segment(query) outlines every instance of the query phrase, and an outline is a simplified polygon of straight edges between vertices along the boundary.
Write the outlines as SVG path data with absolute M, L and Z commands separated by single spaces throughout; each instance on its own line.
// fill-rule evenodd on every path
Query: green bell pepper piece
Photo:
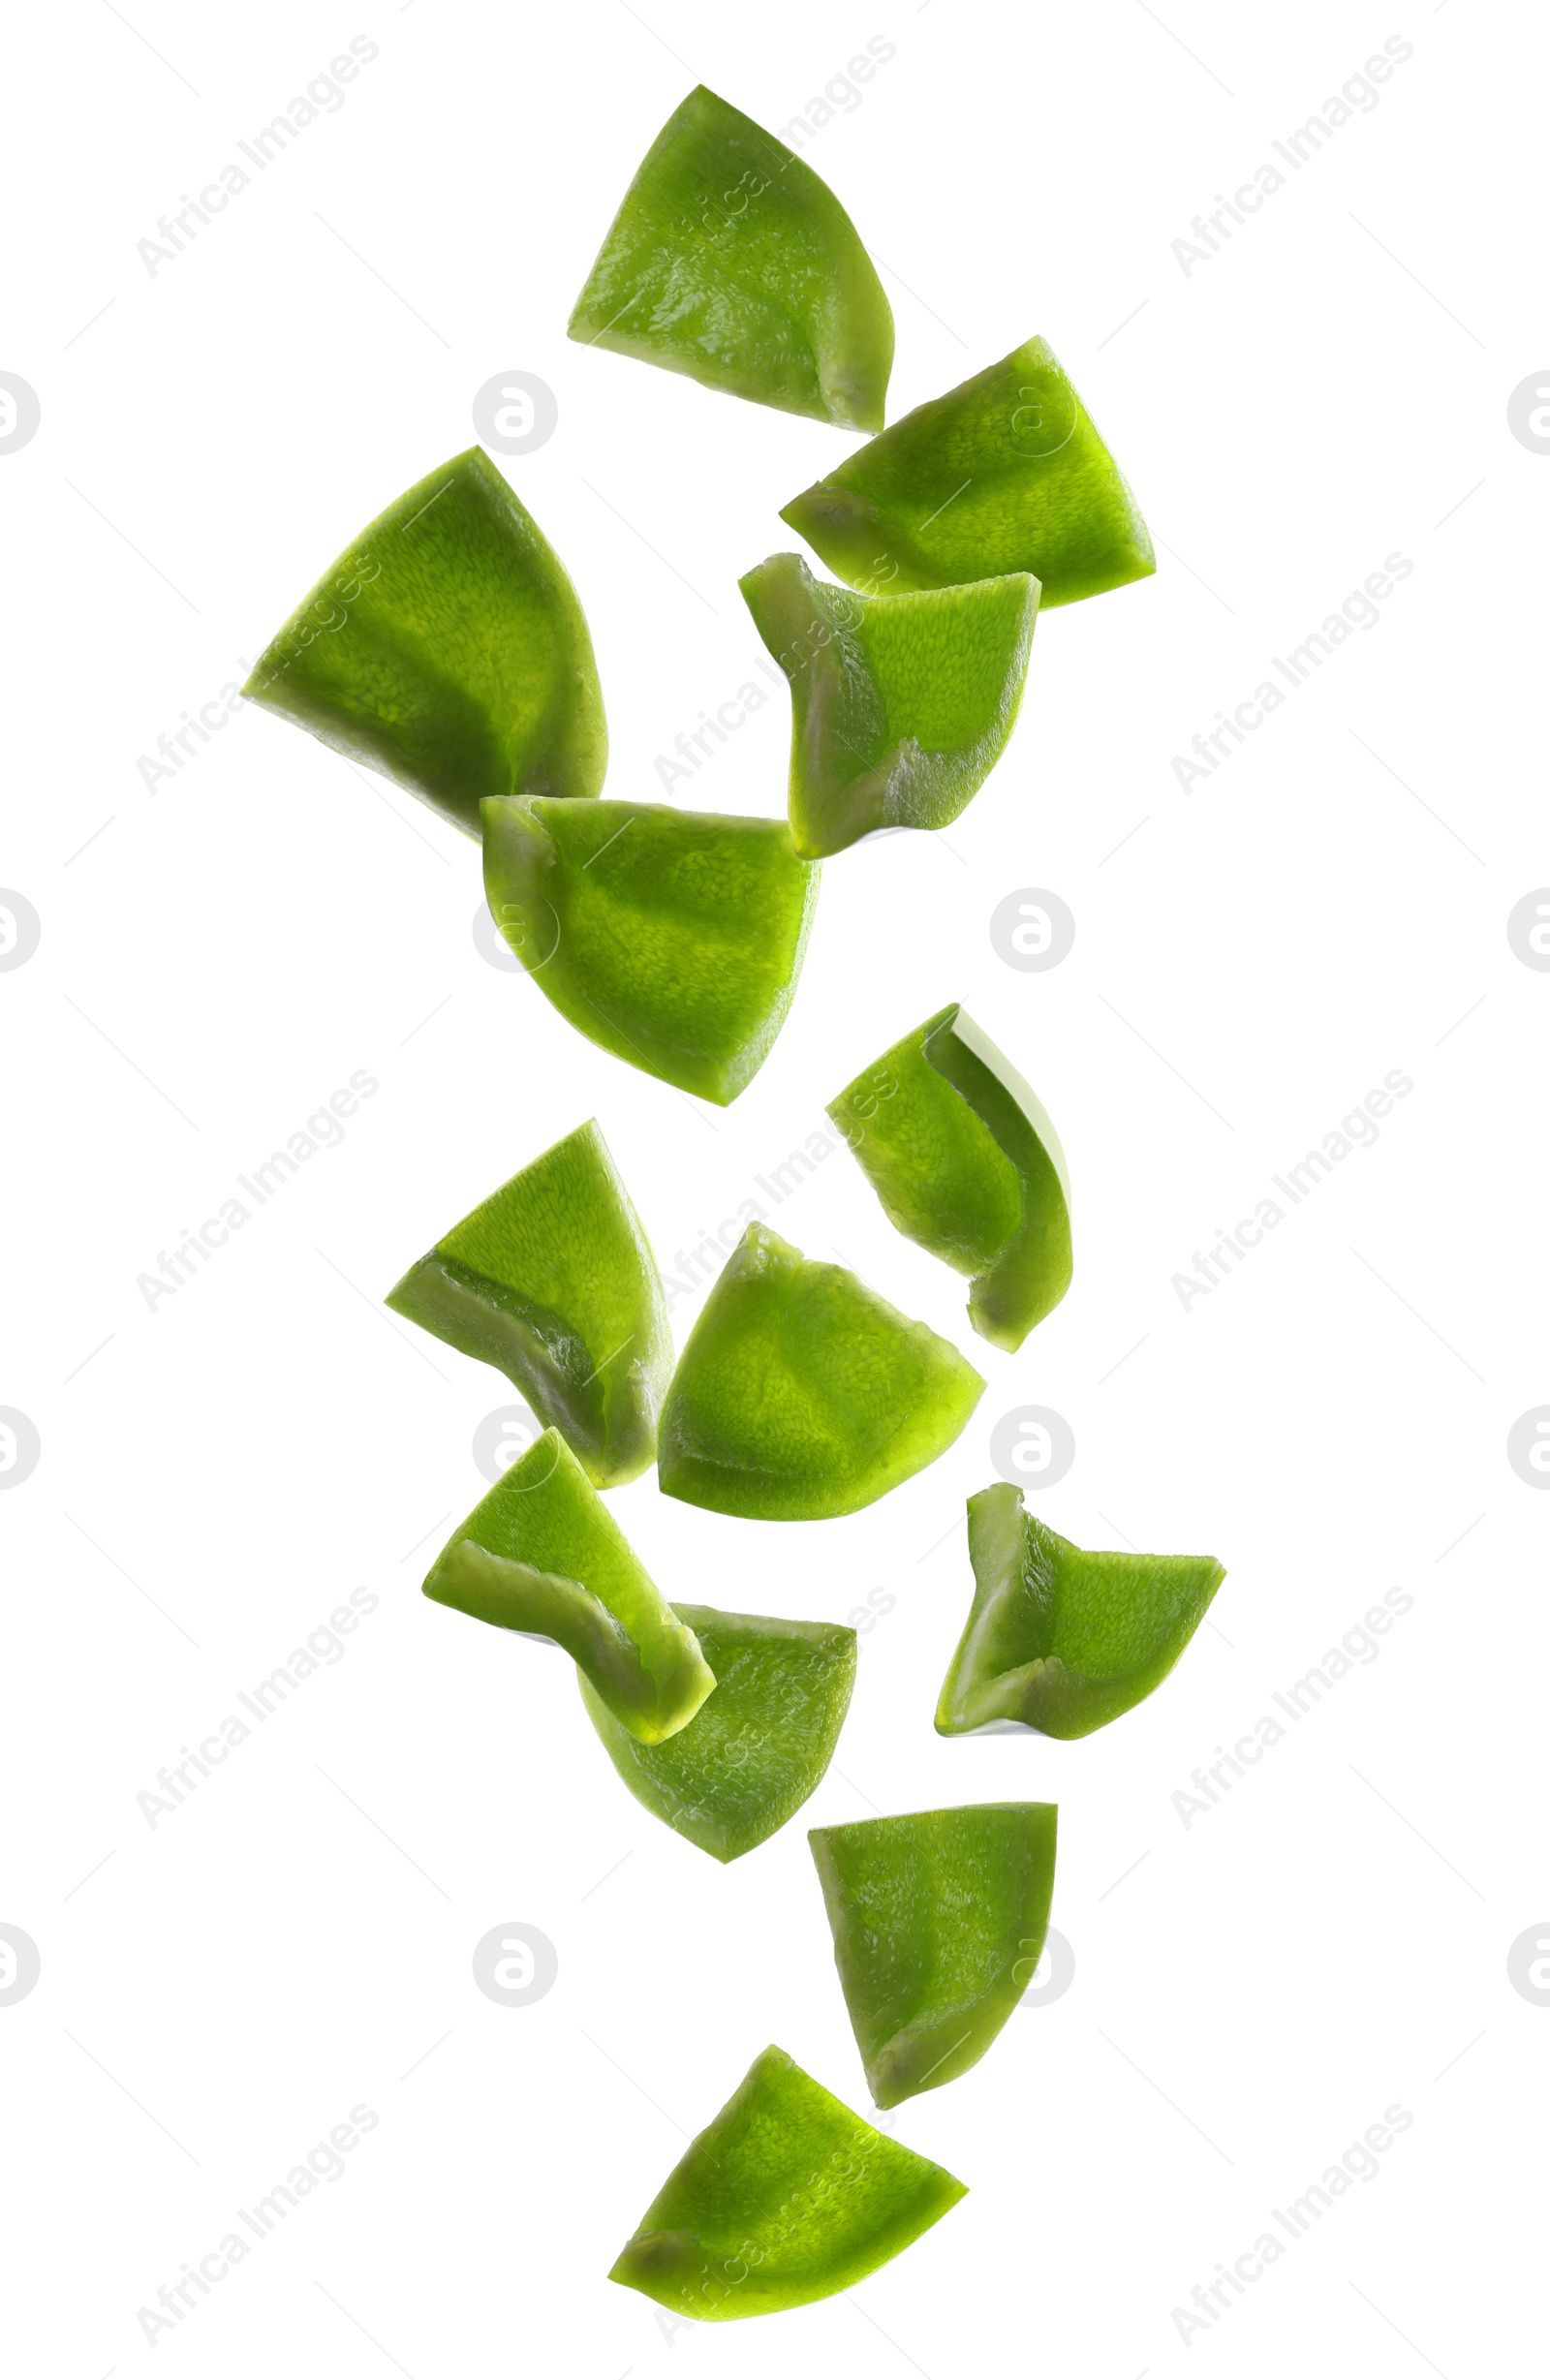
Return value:
M 579 1676 L 582 1700 L 625 1786 L 651 1813 L 725 1865 L 752 1850 L 785 1825 L 817 1788 L 831 1759 L 851 1700 L 856 1661 L 856 1633 L 840 1624 L 769 1619 L 685 1604 L 671 1607 L 698 1642 L 717 1680 L 716 1692 L 670 1742 L 646 1746 L 628 1733 L 584 1673 Z
M 975 1330 L 1009 1353 L 1066 1294 L 1072 1273 L 1069 1170 L 1054 1127 L 1031 1087 L 957 1003 L 902 1038 L 853 1081 L 827 1108 L 896 1228 L 973 1282 L 968 1310 Z
M 648 151 L 620 206 L 571 318 L 568 335 L 688 376 L 712 388 L 848 428 L 880 430 L 895 341 L 891 309 L 852 224 L 830 190 L 802 159 L 728 103 L 700 85 L 679 106 Z
M 1045 339 L 1036 338 L 948 393 L 914 409 L 785 507 L 781 514 L 847 583 L 872 593 L 895 594 L 1026 572 L 1039 580 L 1044 610 L 1153 573 L 1154 547 L 1132 495 Z
M 772 2046 L 761 2053 L 723 2110 L 690 2145 L 610 2271 L 609 2278 L 648 2296 L 672 2313 L 707 2321 L 730 2320 L 804 2305 L 849 2288 L 909 2246 L 966 2194 L 966 2187 L 943 2168 L 881 2134 L 809 2077 L 786 2052 Z
M 738 581 L 763 642 L 790 681 L 793 712 L 788 805 L 795 850 L 806 858 L 827 856 L 874 831 L 899 827 L 938 829 L 956 819 L 984 781 L 1008 741 L 1019 709 L 1039 598 L 1038 581 L 1023 573 L 914 594 L 858 597 L 816 579 L 799 556 L 774 554 Z
M 842 1266 L 811 1260 L 757 1221 L 751 1223 L 712 1288 L 672 1376 L 659 1425 L 659 1483 L 664 1493 L 695 1505 L 739 1517 L 782 1521 L 834 1518 L 869 1504 L 940 1456 L 960 1436 L 986 1383 L 946 1340 L 901 1314 Z
M 596 1121 L 592 1119 L 534 1159 L 445 1235 L 387 1295 L 388 1306 L 471 1357 L 497 1366 L 528 1400 L 542 1422 L 562 1432 L 595 1487 L 609 1488 L 636 1478 L 654 1460 L 658 1415 L 674 1358 L 662 1284 L 646 1235 Z
M 1021 1491 L 1008 1483 L 997 1483 L 968 1499 L 969 1550 L 976 1585 L 970 1616 L 944 1685 L 934 1725 L 946 1735 L 1030 1728 L 1058 1739 L 1079 1739 L 1129 1711 L 1154 1690 L 1175 1666 L 1226 1573 L 1213 1558 L 1085 1552 L 1050 1530 L 1024 1506 Z
M 493 1625 L 555 1642 L 571 1654 L 623 1728 L 642 1743 L 658 1744 L 688 1724 L 717 1684 L 694 1634 L 666 1604 L 563 1437 L 551 1428 L 507 1470 L 450 1539 L 422 1584 L 426 1596 Z
M 480 797 L 523 793 L 574 797 L 598 794 L 607 762 L 606 729 L 592 646 L 580 602 L 561 563 L 504 477 L 481 449 L 474 447 L 407 490 L 341 555 L 267 647 L 242 690 L 244 696 L 288 716 L 330 747 L 404 787 L 472 836 L 479 836 Z
M 796 856 L 785 822 L 684 811 L 654 804 L 506 798 L 483 803 L 485 891 L 496 924 L 553 1005 L 585 1035 L 625 1062 L 719 1105 L 729 1104 L 747 1085 L 772 1048 L 794 993 L 818 892 L 820 869 Z
M 1047 1803 L 996 1803 L 871 1819 L 808 1832 L 823 1892 L 841 1984 L 874 2101 L 884 2109 L 962 2075 L 981 2058 L 1016 2005 L 1038 1964 L 1047 1930 L 1055 1869 L 1057 1809 Z

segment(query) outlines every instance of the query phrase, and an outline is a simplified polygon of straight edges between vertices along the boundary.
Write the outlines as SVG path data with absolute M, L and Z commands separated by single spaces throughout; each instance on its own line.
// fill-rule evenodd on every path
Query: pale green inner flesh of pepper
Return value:
M 869 594 L 895 594 L 1026 572 L 1039 580 L 1045 611 L 1153 573 L 1153 545 L 1134 498 L 1047 342 L 1037 337 L 964 384 L 905 416 L 782 509 L 783 517 L 848 584 Z
M 1031 1981 L 1044 1946 L 1054 1879 L 1058 1811 L 1048 1803 L 995 1803 L 863 1820 L 809 1832 L 809 1840 L 825 1898 L 842 1987 L 874 2100 L 884 2109 L 959 2077 L 983 2056 Z
M 748 1085 L 773 1045 L 794 995 L 818 892 L 820 869 L 796 856 L 785 822 L 632 803 L 511 799 L 483 803 L 484 879 L 488 905 L 500 930 L 548 999 L 582 1034 L 626 1062 L 717 1104 L 727 1105 Z
M 891 309 L 854 228 L 833 193 L 802 159 L 728 103 L 700 85 L 684 101 L 658 136 L 625 196 L 573 313 L 568 335 L 687 375 L 710 387 L 844 427 L 881 429 L 894 342 Z
M 984 1381 L 946 1340 L 896 1311 L 843 1266 L 814 1261 L 755 1221 L 725 1267 L 697 1321 L 668 1388 L 659 1428 L 659 1481 L 665 1494 L 736 1517 L 774 1520 L 818 1520 L 860 1509 L 934 1460 L 958 1437 L 984 1389 Z
M 738 2319 L 806 2304 L 850 2287 L 908 2247 L 967 2193 L 955 2177 L 875 2129 L 814 2081 L 784 2052 L 772 2046 L 761 2054 L 724 2109 L 695 2140 L 653 2201 L 608 2276 L 646 2295 L 676 2314 L 708 2321 Z
M 827 1108 L 896 1228 L 974 1282 L 968 1311 L 976 1331 L 1011 1353 L 1067 1292 L 1072 1272 L 1069 1174 L 1058 1135 L 1035 1092 L 962 1007 L 953 1003 L 896 1043 L 851 1084 Z
M 532 1161 L 446 1234 L 388 1293 L 386 1304 L 472 1357 L 497 1366 L 529 1400 L 542 1422 L 562 1431 L 595 1487 L 613 1487 L 636 1476 L 654 1460 L 657 1418 L 672 1365 L 672 1346 L 660 1277 L 641 1224 L 597 1124 L 591 1120 Z
M 560 1434 L 550 1429 L 512 1465 L 453 1534 L 424 1581 L 424 1594 L 490 1624 L 549 1639 L 571 1654 L 623 1728 L 643 1743 L 658 1743 L 688 1724 L 717 1683 L 693 1634 L 665 1602 Z
M 695 1637 L 717 1681 L 716 1690 L 682 1730 L 662 1744 L 646 1745 L 630 1736 L 582 1671 L 579 1680 L 583 1701 L 613 1764 L 630 1791 L 654 1815 L 723 1864 L 742 1856 L 781 1828 L 811 1796 L 828 1766 L 848 1710 L 855 1672 L 856 1639 L 852 1629 L 836 1623 L 793 1622 L 678 1603 L 672 1610 Z
M 959 816 L 1002 755 L 1018 715 L 1039 598 L 1038 583 L 1025 573 L 907 595 L 860 596 L 817 580 L 795 554 L 777 554 L 738 582 L 764 644 L 790 680 L 793 712 L 789 802 L 794 847 L 806 857 L 825 856 L 877 830 L 901 827 L 939 829 Z
M 1067 1739 L 1084 1736 L 1136 1706 L 1169 1674 L 1196 1629 L 1225 1573 L 1214 1558 L 1082 1551 L 1025 1509 L 1020 1489 L 999 1482 L 968 1499 L 969 1545 L 976 1585 L 970 1617 L 944 1685 L 935 1722 L 941 1734 L 1021 1727 Z
M 589 633 L 575 589 L 534 520 L 487 455 L 474 447 L 406 491 L 342 554 L 265 650 L 242 691 L 245 696 L 288 716 L 335 750 L 381 772 L 478 837 L 481 796 L 524 793 L 589 798 L 600 791 L 608 756 L 604 709 Z

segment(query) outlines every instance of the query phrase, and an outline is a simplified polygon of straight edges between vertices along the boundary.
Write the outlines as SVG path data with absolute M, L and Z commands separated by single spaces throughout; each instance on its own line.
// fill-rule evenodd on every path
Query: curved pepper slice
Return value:
M 623 1728 L 642 1743 L 657 1744 L 687 1725 L 717 1684 L 695 1637 L 664 1601 L 562 1437 L 549 1429 L 510 1468 L 450 1539 L 422 1584 L 425 1595 L 493 1625 L 554 1641 L 571 1654 Z
M 872 1819 L 808 1832 L 823 1892 L 841 1984 L 874 2101 L 884 2109 L 962 2075 L 983 2056 L 1034 1976 L 1047 1930 L 1055 1866 L 1057 1815 L 1056 1806 L 1037 1803 L 996 1803 Z
M 668 1388 L 659 1427 L 659 1481 L 663 1492 L 691 1504 L 744 1518 L 791 1521 L 835 1517 L 866 1506 L 939 1457 L 961 1433 L 986 1383 L 948 1343 L 890 1306 L 844 1267 L 811 1259 L 755 1221 L 728 1261 L 695 1324 Z
M 663 1289 L 649 1242 L 595 1119 L 580 1127 L 528 1164 L 445 1235 L 387 1295 L 388 1306 L 467 1354 L 500 1368 L 527 1399 L 542 1421 L 563 1433 L 594 1486 L 606 1489 L 636 1477 L 654 1458 L 657 1417 L 674 1358 Z
M 471 835 L 480 835 L 480 798 L 497 794 L 597 795 L 608 752 L 603 703 L 586 619 L 570 577 L 523 505 L 483 450 L 474 447 L 407 490 L 341 555 L 267 647 L 242 690 L 244 696 L 284 714 L 330 747 L 404 787 Z
M 914 409 L 785 507 L 781 514 L 847 583 L 873 593 L 899 593 L 1026 572 L 1040 580 L 1044 610 L 1150 575 L 1156 568 L 1152 541 L 1132 493 L 1045 339 L 1036 338 L 948 393 Z
M 815 579 L 799 556 L 774 554 L 738 581 L 761 638 L 790 680 L 793 712 L 789 804 L 794 847 L 803 857 L 823 857 L 881 828 L 941 828 L 959 817 L 1004 751 L 1018 714 L 1039 598 L 1038 582 L 1023 573 L 914 594 L 857 597 Z
M 728 2102 L 694 2141 L 650 2206 L 608 2275 L 680 2315 L 706 2321 L 731 2320 L 804 2305 L 852 2286 L 909 2246 L 966 2194 L 966 2187 L 944 2169 L 881 2134 L 814 2081 L 784 2051 L 772 2046 L 760 2054 Z
M 646 804 L 512 798 L 483 803 L 485 896 L 500 930 L 554 1005 L 585 1035 L 625 1062 L 718 1104 L 727 1105 L 746 1087 L 772 1048 L 794 994 L 818 892 L 819 869 L 796 856 L 785 823 Z
M 813 1794 L 827 1769 L 850 1705 L 856 1661 L 855 1632 L 841 1624 L 777 1620 L 681 1603 L 671 1608 L 697 1640 L 717 1680 L 716 1691 L 684 1728 L 666 1743 L 646 1746 L 628 1734 L 583 1673 L 579 1681 L 584 1703 L 614 1766 L 630 1791 L 655 1816 L 724 1864 L 746 1854 L 778 1831 Z
M 1066 1293 L 1072 1274 L 1069 1171 L 1054 1127 L 1030 1086 L 957 1003 L 902 1038 L 853 1081 L 827 1108 L 896 1228 L 974 1282 L 968 1311 L 975 1330 L 1007 1352 L 1013 1352 Z
M 699 85 L 667 120 L 630 185 L 571 318 L 568 335 L 687 375 L 707 386 L 850 429 L 881 429 L 894 344 L 892 311 L 852 224 L 829 189 L 803 160 L 728 103 Z
M 1081 1738 L 1124 1714 L 1149 1695 L 1176 1665 L 1226 1572 L 1213 1558 L 1083 1552 L 1025 1509 L 1020 1489 L 1000 1482 L 968 1499 L 969 1550 L 976 1583 L 971 1614 L 943 1687 L 934 1725 L 944 1735 L 1029 1728 L 1062 1740 Z

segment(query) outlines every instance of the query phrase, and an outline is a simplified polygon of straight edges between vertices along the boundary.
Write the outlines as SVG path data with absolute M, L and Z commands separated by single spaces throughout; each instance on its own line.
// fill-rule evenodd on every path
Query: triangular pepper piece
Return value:
M 986 1383 L 946 1340 L 895 1310 L 844 1267 L 813 1260 L 755 1221 L 728 1261 L 690 1335 L 667 1392 L 659 1428 L 659 1480 L 664 1493 L 705 1508 L 745 1518 L 792 1521 L 835 1517 L 869 1504 L 940 1456 L 960 1436 Z
M 860 596 L 817 580 L 799 556 L 774 554 L 738 581 L 763 642 L 790 681 L 793 715 L 788 807 L 795 850 L 805 857 L 824 857 L 880 829 L 943 827 L 959 817 L 1008 745 L 1020 704 L 1039 598 L 1038 581 L 1023 573 L 914 594 Z
M 582 1034 L 625 1062 L 722 1106 L 730 1103 L 753 1078 L 774 1043 L 794 994 L 819 886 L 819 868 L 796 857 L 785 822 L 677 810 L 664 805 L 511 798 L 483 803 L 485 891 L 496 924 L 550 1001 Z
M 976 1584 L 970 1617 L 945 1681 L 934 1725 L 946 1735 L 1028 1728 L 1064 1740 L 1083 1737 L 1135 1707 L 1171 1672 L 1202 1619 L 1226 1572 L 1213 1558 L 1082 1551 L 1025 1510 L 1021 1490 L 998 1483 L 968 1499 L 969 1551 Z
M 813 1794 L 827 1769 L 849 1708 L 856 1662 L 856 1633 L 841 1624 L 779 1620 L 681 1603 L 672 1609 L 693 1633 L 717 1680 L 716 1691 L 681 1731 L 663 1744 L 643 1745 L 624 1728 L 583 1672 L 579 1680 L 583 1701 L 615 1768 L 630 1791 L 651 1813 L 723 1864 L 741 1857 L 776 1833 Z
M 519 793 L 589 798 L 600 791 L 608 757 L 604 708 L 587 623 L 572 581 L 529 513 L 486 453 L 474 447 L 407 490 L 345 550 L 267 647 L 242 690 L 245 697 L 284 714 L 327 745 L 404 787 L 472 836 L 479 836 L 480 797 Z
M 1055 1867 L 1057 1813 L 1054 1804 L 995 1803 L 871 1819 L 809 1832 L 809 1840 L 823 1891 L 841 1984 L 874 2101 L 885 2109 L 962 2075 L 984 2055 L 1034 1977 L 1047 1931 Z
M 760 2055 L 725 2107 L 690 2145 L 610 2271 L 609 2277 L 653 2299 L 671 2313 L 706 2321 L 730 2320 L 801 2306 L 848 2289 L 908 2247 L 967 2193 L 950 2173 L 879 2132 L 820 2086 L 783 2051 L 773 2045 Z
M 845 582 L 869 594 L 895 594 L 1025 572 L 1039 579 L 1044 610 L 1150 575 L 1156 567 L 1152 542 L 1132 494 L 1045 339 L 1036 338 L 961 386 L 902 417 L 784 508 L 781 514 Z
M 894 343 L 891 309 L 853 226 L 834 195 L 803 160 L 727 102 L 700 85 L 677 108 L 648 151 L 620 206 L 571 318 L 568 335 L 688 376 L 712 388 L 850 429 L 881 429 Z
M 968 1311 L 975 1330 L 1010 1353 L 1066 1294 L 1072 1274 L 1069 1175 L 1058 1136 L 1036 1093 L 958 1004 L 951 1005 L 895 1043 L 826 1108 L 896 1228 L 974 1282 Z
M 477 1360 L 496 1365 L 527 1399 L 542 1422 L 561 1431 L 596 1488 L 613 1487 L 636 1477 L 654 1459 L 657 1418 L 674 1358 L 662 1284 L 646 1235 L 596 1121 L 592 1119 L 531 1161 L 447 1233 L 386 1296 L 388 1306 Z
M 688 1724 L 717 1684 L 694 1635 L 665 1602 L 562 1437 L 549 1429 L 511 1467 L 449 1540 L 422 1585 L 425 1595 L 492 1625 L 550 1640 L 569 1653 L 624 1729 L 643 1744 L 658 1744 Z

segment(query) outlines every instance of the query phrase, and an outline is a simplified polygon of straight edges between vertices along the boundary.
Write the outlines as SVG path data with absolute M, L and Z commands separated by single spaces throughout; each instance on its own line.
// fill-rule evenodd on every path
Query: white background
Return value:
M 157 2362 L 191 2375 L 743 2372 L 951 2376 L 1010 2365 L 1118 2380 L 1194 2361 L 1222 2373 L 1485 2376 L 1518 2368 L 1540 2325 L 1532 2207 L 1550 2013 L 1511 1988 L 1508 1946 L 1550 1915 L 1543 1851 L 1544 1501 L 1506 1464 L 1509 1425 L 1544 1400 L 1543 975 L 1508 948 L 1507 912 L 1549 877 L 1539 692 L 1549 462 L 1508 432 L 1508 394 L 1543 366 L 1542 26 L 1526 7 L 1056 9 L 648 6 L 242 11 L 79 0 L 13 24 L 4 367 L 39 391 L 40 432 L 1 461 L 7 821 L 0 875 L 42 917 L 37 955 L 0 979 L 10 1141 L 0 1396 L 41 1433 L 37 1469 L 4 1496 L 1 1915 L 40 1945 L 42 1981 L 0 2016 L 9 2367 L 82 2380 Z M 877 33 L 897 53 L 806 147 L 882 263 L 899 328 L 890 417 L 1043 332 L 1072 374 L 1161 541 L 1157 578 L 1044 619 L 1012 749 L 946 839 L 899 836 L 828 862 L 804 980 L 771 1061 L 731 1112 L 703 1110 L 596 1050 L 475 945 L 476 847 L 284 724 L 247 709 L 151 794 L 136 763 L 251 660 L 331 557 L 400 489 L 471 443 L 474 391 L 516 368 L 557 392 L 555 436 L 504 467 L 574 574 L 597 641 L 619 797 L 660 798 L 653 758 L 751 677 L 760 649 L 734 578 L 790 539 L 776 510 L 850 448 L 843 435 L 565 341 L 566 315 L 639 154 L 696 78 L 779 131 Z M 423 1601 L 430 1552 L 482 1490 L 470 1440 L 507 1384 L 380 1311 L 397 1273 L 501 1178 L 595 1112 L 666 1265 L 747 1199 L 861 1064 L 953 997 L 1010 1052 L 1057 1119 L 1074 1176 L 1077 1276 L 1068 1300 L 1012 1360 L 971 1336 L 957 1280 L 893 1233 L 843 1152 L 769 1219 L 957 1340 L 990 1380 L 960 1445 L 872 1511 L 811 1528 L 734 1524 L 629 1487 L 613 1508 L 670 1596 L 830 1620 L 885 1588 L 834 1768 L 797 1823 L 727 1870 L 653 1821 L 618 1785 L 561 1661 Z M 866 2107 L 802 1825 L 994 1796 L 1061 1803 L 1055 1923 L 1075 1950 L 1071 1989 L 1018 2015 L 972 2075 L 901 2110 L 895 2131 L 971 2184 L 952 2215 L 854 2295 L 798 2314 L 672 2335 L 604 2273 L 669 2167 L 768 2039 Z M 1080 1543 L 1217 1554 L 1229 1572 L 1212 1618 L 1156 1698 L 1086 1743 L 938 1740 L 930 1713 L 969 1600 L 961 1499 L 990 1478 L 990 1427 L 1026 1403 L 1070 1419 L 1077 1460 L 1038 1509 Z M 154 1831 L 136 1799 L 356 1586 L 381 1598 L 346 1651 Z M 381 2119 L 326 2185 L 152 2350 L 135 2315 L 360 2102 Z M 359 1067 L 381 1087 L 328 1149 L 153 1314 L 135 1282 Z M 1170 1282 L 1393 1068 L 1414 1093 L 1228 1280 L 1186 1311 Z M 135 248 L 360 32 L 381 53 L 282 159 L 154 276 Z M 1186 795 L 1170 763 L 1397 550 L 1413 574 L 1246 746 Z M 1187 1828 L 1171 1798 L 1394 1586 L 1414 1607 L 1256 1770 Z M 1170 247 L 1395 33 L 1414 56 L 1223 249 L 1186 275 Z M 1189 2346 L 1170 2317 L 1395 2103 L 1414 2119 L 1363 2181 Z M 780 813 L 787 727 L 781 694 L 677 794 L 700 807 Z M 1064 965 L 1017 973 L 990 945 L 995 904 L 1023 886 L 1058 890 L 1078 922 Z M 472 1946 L 507 1920 L 552 1938 L 559 1981 L 522 2010 L 476 1991 Z

